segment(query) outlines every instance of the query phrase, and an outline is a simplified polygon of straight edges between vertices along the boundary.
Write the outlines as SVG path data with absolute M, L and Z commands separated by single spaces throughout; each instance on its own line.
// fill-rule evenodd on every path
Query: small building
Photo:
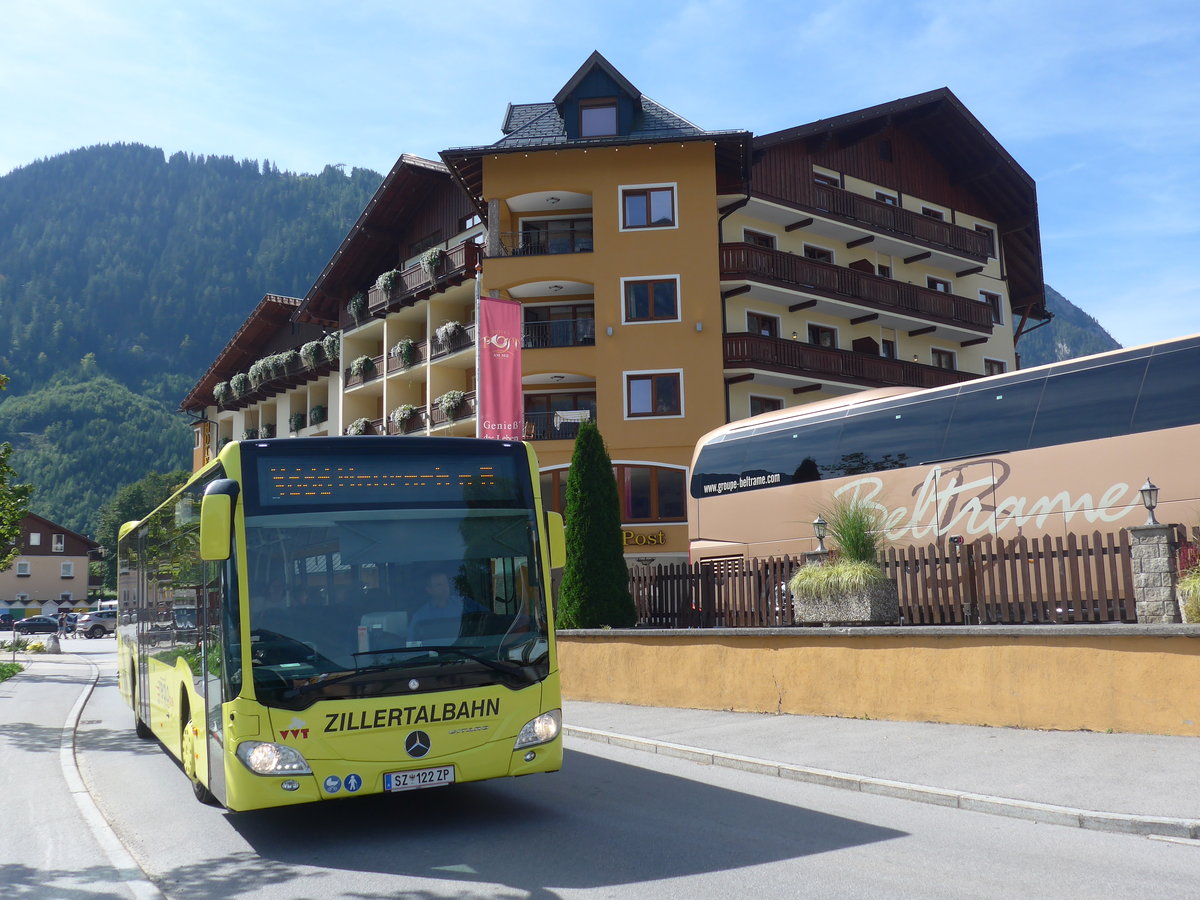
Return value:
M 15 618 L 41 614 L 54 615 L 64 611 L 88 609 L 89 559 L 100 548 L 98 543 L 34 513 L 28 513 L 21 522 L 20 554 L 9 568 L 0 574 L 0 611 L 12 613 Z

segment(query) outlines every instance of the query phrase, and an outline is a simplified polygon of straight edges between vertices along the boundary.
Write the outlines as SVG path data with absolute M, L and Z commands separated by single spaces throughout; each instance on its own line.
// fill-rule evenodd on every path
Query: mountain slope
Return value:
M 1017 348 L 1023 368 L 1119 349 L 1121 345 L 1092 317 L 1046 284 L 1047 309 L 1054 314 L 1054 318 L 1046 325 L 1021 337 Z

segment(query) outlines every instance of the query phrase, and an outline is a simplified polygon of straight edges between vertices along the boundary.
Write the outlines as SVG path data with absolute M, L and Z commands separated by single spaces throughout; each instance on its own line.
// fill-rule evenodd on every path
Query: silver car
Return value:
M 80 615 L 75 624 L 76 634 L 81 634 L 89 638 L 98 638 L 114 633 L 117 619 L 117 610 L 100 610 Z

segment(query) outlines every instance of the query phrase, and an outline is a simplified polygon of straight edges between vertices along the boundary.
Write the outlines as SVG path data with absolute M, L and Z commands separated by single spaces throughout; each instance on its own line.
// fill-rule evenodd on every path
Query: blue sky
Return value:
M 157 0 L 0 0 L 0 172 L 83 146 L 127 141 L 195 153 L 270 160 L 283 169 L 308 173 L 338 163 L 386 172 L 402 151 L 434 158 L 440 149 L 496 141 L 506 103 L 549 100 L 594 48 L 599 50 L 643 92 L 706 129 L 742 128 L 763 134 L 947 85 L 1037 181 L 1046 281 L 1096 318 L 1125 346 L 1200 332 L 1200 4 L 1187 0 L 1068 2 L 1052 0 L 826 0 L 566 3 L 562 0 L 450 3 L 250 0 L 170 4 Z

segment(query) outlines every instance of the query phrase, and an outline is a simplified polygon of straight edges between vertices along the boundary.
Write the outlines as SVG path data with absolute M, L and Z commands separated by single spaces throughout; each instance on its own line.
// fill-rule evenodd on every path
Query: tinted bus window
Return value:
M 852 475 L 916 465 L 942 456 L 942 449 L 954 397 L 946 397 L 923 403 L 898 404 L 882 410 L 852 416 L 847 419 L 841 438 L 837 463 L 838 475 Z
M 1044 373 L 1031 381 L 982 385 L 976 388 L 964 388 L 958 395 L 940 459 L 950 460 L 1002 452 L 1013 452 L 1027 448 L 1034 418 L 1045 381 Z
M 1146 431 L 1197 423 L 1200 417 L 1197 411 L 1200 401 L 1200 347 L 1194 346 L 1178 351 L 1153 355 L 1150 359 L 1134 415 L 1133 427 L 1135 431 Z
M 794 424 L 790 427 L 706 445 L 697 458 L 691 489 L 693 497 L 817 480 L 836 476 L 837 446 L 843 422 L 841 418 L 811 425 Z
M 1037 447 L 1098 439 L 1128 433 L 1146 365 L 1146 357 L 1114 365 L 1089 368 L 1047 378 L 1029 446 Z

